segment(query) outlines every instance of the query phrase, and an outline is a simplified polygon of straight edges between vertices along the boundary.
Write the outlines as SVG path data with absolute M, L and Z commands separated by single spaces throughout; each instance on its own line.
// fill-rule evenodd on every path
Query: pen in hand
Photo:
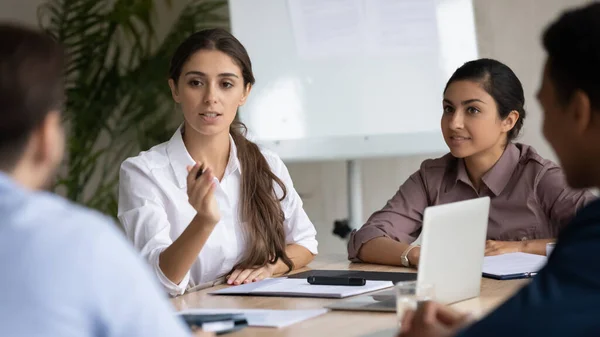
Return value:
M 196 180 L 203 174 L 204 170 L 204 165 L 202 165 L 198 171 L 195 178 Z

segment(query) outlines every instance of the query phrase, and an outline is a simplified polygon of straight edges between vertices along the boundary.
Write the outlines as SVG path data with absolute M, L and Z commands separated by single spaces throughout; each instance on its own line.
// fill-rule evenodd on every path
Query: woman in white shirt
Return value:
M 183 112 L 184 122 L 170 140 L 123 162 L 121 166 L 118 215 L 130 240 L 152 266 L 159 280 L 171 295 L 183 294 L 187 289 L 217 282 L 225 275 L 229 284 L 240 284 L 256 281 L 302 267 L 309 263 L 317 253 L 316 231 L 303 209 L 301 200 L 294 188 L 286 166 L 275 153 L 261 148 L 245 138 L 245 126 L 235 118 L 238 107 L 244 104 L 251 90 L 254 79 L 248 54 L 240 42 L 224 29 L 212 29 L 198 32 L 192 35 L 179 46 L 171 60 L 169 84 L 173 98 Z

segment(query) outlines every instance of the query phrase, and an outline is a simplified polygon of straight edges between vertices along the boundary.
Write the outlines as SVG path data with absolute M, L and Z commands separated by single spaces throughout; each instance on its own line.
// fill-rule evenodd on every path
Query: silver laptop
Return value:
M 436 301 L 447 304 L 479 296 L 489 212 L 490 201 L 489 197 L 475 199 L 425 208 L 423 228 L 420 238 L 422 244 L 418 272 L 417 283 L 433 284 L 435 288 Z M 389 289 L 383 291 L 336 302 L 326 308 L 337 310 L 386 311 L 396 311 L 394 290 Z
M 489 197 L 470 200 L 425 208 L 422 236 L 422 243 L 417 281 L 420 284 L 434 284 L 436 301 L 447 304 L 479 296 L 488 220 L 490 201 Z

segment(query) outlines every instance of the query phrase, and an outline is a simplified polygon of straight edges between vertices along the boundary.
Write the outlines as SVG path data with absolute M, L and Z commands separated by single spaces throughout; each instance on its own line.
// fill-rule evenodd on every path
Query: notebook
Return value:
M 182 315 L 213 315 L 218 314 L 241 315 L 246 318 L 248 326 L 253 327 L 281 328 L 289 326 L 327 313 L 328 309 L 294 310 L 281 310 L 259 309 L 188 309 L 179 313 Z
M 240 314 L 222 313 L 193 313 L 190 312 L 178 314 L 190 328 L 199 328 L 207 332 L 214 332 L 218 335 L 228 333 L 242 329 L 248 325 L 248 323 L 244 315 Z
M 546 256 L 524 253 L 519 252 L 493 256 L 488 256 L 484 258 L 482 271 L 484 277 L 502 280 L 524 278 L 532 277 L 545 265 L 547 260 Z
M 312 297 L 325 298 L 343 298 L 392 287 L 393 283 L 390 281 L 367 281 L 364 286 L 338 286 L 312 285 L 308 283 L 306 279 L 273 278 L 258 282 L 225 288 L 209 293 L 215 295 L 239 295 L 262 296 Z

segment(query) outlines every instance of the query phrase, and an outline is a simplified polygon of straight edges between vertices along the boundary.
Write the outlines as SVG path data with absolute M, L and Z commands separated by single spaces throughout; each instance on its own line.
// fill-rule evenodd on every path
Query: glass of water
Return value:
M 546 256 L 549 257 L 551 253 L 554 249 L 556 244 L 555 242 L 551 242 L 546 244 Z
M 434 285 L 430 284 L 417 284 L 417 281 L 407 281 L 405 282 L 400 282 L 395 285 L 396 301 L 396 308 L 398 323 L 398 327 L 401 324 L 404 314 L 408 310 L 416 310 L 419 303 L 435 299 Z

